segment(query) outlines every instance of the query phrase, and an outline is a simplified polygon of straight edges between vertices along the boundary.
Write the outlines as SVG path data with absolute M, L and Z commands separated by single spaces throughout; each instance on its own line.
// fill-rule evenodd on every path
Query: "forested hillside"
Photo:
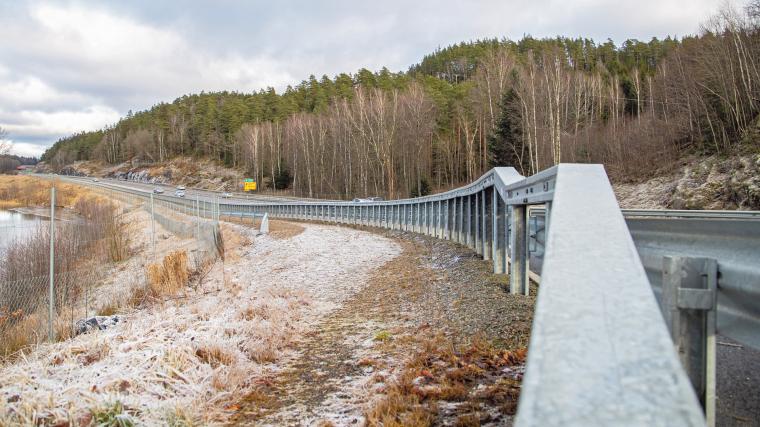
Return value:
M 643 176 L 686 153 L 728 153 L 757 148 L 760 101 L 760 1 L 756 0 L 744 11 L 725 9 L 708 22 L 698 36 L 644 42 L 630 39 L 618 47 L 612 42 L 569 38 L 471 41 L 437 50 L 405 72 L 360 70 L 356 73 L 307 80 L 279 94 L 272 88 L 249 94 L 230 92 L 191 94 L 128 116 L 109 128 L 61 139 L 42 158 L 57 168 L 76 160 L 97 159 L 113 164 L 132 159 L 161 162 L 179 155 L 206 156 L 247 172 L 272 189 L 291 188 L 295 194 L 313 197 L 347 197 L 375 195 L 397 198 L 452 187 L 475 178 L 494 165 L 510 165 L 527 175 L 560 162 L 603 162 L 614 177 Z

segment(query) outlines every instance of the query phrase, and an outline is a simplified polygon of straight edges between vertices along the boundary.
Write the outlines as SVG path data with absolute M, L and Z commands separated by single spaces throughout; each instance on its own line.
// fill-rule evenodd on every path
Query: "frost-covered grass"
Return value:
M 235 261 L 223 267 L 218 263 L 200 286 L 181 296 L 127 314 L 119 325 L 110 329 L 82 335 L 65 342 L 42 346 L 24 359 L 0 368 L 0 425 L 91 421 L 95 413 L 119 403 L 119 411 L 137 424 L 158 425 L 216 424 L 225 422 L 238 398 L 255 389 L 255 380 L 277 369 L 277 363 L 293 351 L 293 346 L 318 320 L 363 286 L 370 271 L 399 253 L 399 247 L 390 240 L 355 230 L 309 225 L 304 232 L 286 240 L 277 240 L 267 236 L 254 237 L 248 228 L 231 226 L 254 244 L 240 248 Z

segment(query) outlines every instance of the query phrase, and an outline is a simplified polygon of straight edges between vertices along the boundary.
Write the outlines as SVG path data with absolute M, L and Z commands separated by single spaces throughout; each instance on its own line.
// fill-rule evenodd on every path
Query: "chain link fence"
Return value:
M 0 358 L 9 356 L 21 349 L 47 341 L 66 339 L 84 330 L 86 321 L 94 315 L 113 315 L 117 303 L 129 297 L 124 286 L 105 286 L 110 271 L 128 258 L 139 257 L 138 265 L 160 264 L 165 253 L 156 251 L 156 238 L 162 229 L 184 240 L 172 246 L 172 251 L 186 251 L 190 257 L 191 268 L 195 269 L 212 261 L 224 251 L 218 219 L 210 213 L 214 208 L 193 212 L 177 209 L 173 204 L 89 185 L 90 190 L 116 203 L 101 201 L 95 205 L 81 205 L 79 214 L 61 218 L 60 209 L 49 211 L 49 218 L 35 217 L 31 220 L 0 226 Z M 131 255 L 124 216 L 136 210 L 145 210 L 150 216 L 150 245 Z M 148 286 L 145 269 L 141 268 L 132 277 L 137 286 Z M 54 190 L 51 190 L 51 204 L 55 205 Z M 103 213 L 107 205 L 110 215 Z M 134 230 L 142 234 L 146 230 Z

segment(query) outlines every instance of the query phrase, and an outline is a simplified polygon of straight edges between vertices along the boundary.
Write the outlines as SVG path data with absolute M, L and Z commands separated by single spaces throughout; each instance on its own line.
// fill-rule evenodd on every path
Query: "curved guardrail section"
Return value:
M 467 186 L 439 194 L 411 199 L 362 203 L 326 201 L 256 201 L 243 204 L 204 199 L 189 200 L 160 196 L 161 201 L 189 214 L 228 212 L 268 213 L 269 217 L 363 225 L 412 231 L 462 243 L 493 262 L 494 273 L 509 272 L 510 292 L 527 295 L 531 231 L 528 208 L 532 205 L 546 205 L 544 233 L 546 243 L 541 270 L 541 284 L 535 312 L 526 373 L 517 416 L 518 426 L 659 425 L 692 426 L 705 425 L 704 415 L 691 384 L 679 362 L 649 281 L 602 165 L 561 164 L 530 177 L 524 178 L 512 168 L 495 168 Z M 121 186 L 100 183 L 118 191 L 138 191 Z

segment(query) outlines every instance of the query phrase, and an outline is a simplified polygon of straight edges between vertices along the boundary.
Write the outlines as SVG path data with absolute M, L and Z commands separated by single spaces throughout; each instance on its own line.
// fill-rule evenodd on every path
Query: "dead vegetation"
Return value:
M 0 207 L 5 209 L 19 207 L 44 206 L 50 206 L 50 188 L 55 185 L 56 191 L 56 206 L 74 206 L 80 198 L 96 196 L 93 192 L 83 187 L 54 180 L 45 180 L 34 177 L 19 175 L 0 175 Z
M 71 336 L 75 306 L 88 298 L 93 286 L 110 264 L 121 262 L 129 257 L 130 230 L 122 217 L 121 207 L 83 188 L 70 185 L 61 185 L 57 187 L 57 203 L 67 204 L 75 215 L 74 220 L 56 222 L 54 248 L 55 311 L 58 315 L 54 326 L 56 339 L 65 339 Z M 14 241 L 3 251 L 0 266 L 0 359 L 11 356 L 47 337 L 50 241 L 49 222 L 41 222 L 25 236 Z M 0 202 L 9 205 L 49 204 L 49 182 L 25 176 L 0 177 Z
M 300 234 L 304 231 L 304 227 L 295 222 L 281 220 L 269 219 L 269 236 L 278 240 L 285 240 L 296 236 Z M 259 228 L 261 219 L 254 220 L 249 218 L 242 218 L 231 216 L 223 218 L 225 221 L 251 227 L 257 229 Z
M 455 345 L 441 334 L 431 338 L 423 338 L 416 344 L 417 350 L 405 363 L 400 371 L 387 385 L 365 412 L 367 426 L 431 426 L 444 417 L 455 418 L 454 425 L 477 426 L 489 422 L 503 422 L 503 416 L 515 414 L 519 395 L 521 373 L 510 374 L 525 362 L 526 349 L 512 350 L 498 349 L 490 342 L 476 337 L 469 345 Z M 384 380 L 380 374 L 376 378 L 379 382 Z M 450 408 L 448 413 L 442 410 L 443 406 Z
M 246 235 L 241 233 L 236 229 L 225 224 L 221 224 L 221 234 L 225 249 L 225 261 L 234 262 L 240 259 L 240 257 L 244 248 L 251 244 L 250 238 Z M 224 221 L 229 221 L 226 217 Z
M 176 296 L 180 291 L 186 287 L 189 277 L 188 260 L 186 251 L 182 250 L 172 252 L 165 256 L 161 264 L 152 264 L 147 267 L 148 286 L 153 296 L 158 297 L 165 295 L 170 296 Z
M 304 227 L 296 223 L 286 221 L 276 220 L 270 220 L 269 225 L 269 234 L 272 238 L 276 239 L 281 240 L 292 238 L 300 234 L 304 231 Z
M 529 335 L 534 298 L 511 295 L 503 289 L 504 279 L 491 274 L 490 264 L 475 257 L 470 250 L 454 244 L 409 233 L 377 230 L 380 235 L 394 238 L 404 251 L 373 272 L 365 287 L 319 324 L 298 347 L 299 355 L 266 387 L 242 401 L 234 422 L 241 424 L 295 425 L 307 418 L 337 425 L 361 424 L 390 426 L 425 425 L 471 425 L 508 423 L 517 401 L 524 357 Z M 266 393 L 271 399 L 263 402 L 255 396 Z M 474 331 L 483 331 L 476 340 Z

